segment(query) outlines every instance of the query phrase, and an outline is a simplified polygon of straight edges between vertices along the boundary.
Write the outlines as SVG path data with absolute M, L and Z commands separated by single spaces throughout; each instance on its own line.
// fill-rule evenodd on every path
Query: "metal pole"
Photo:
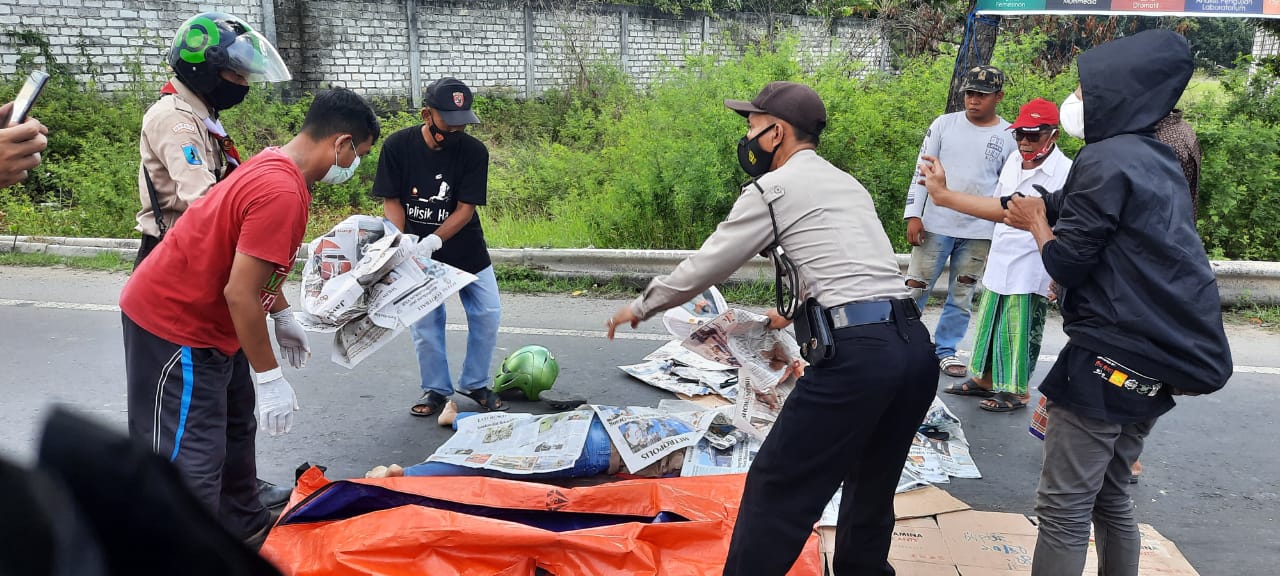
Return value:
M 620 46 L 619 51 L 620 65 L 624 74 L 628 71 L 628 39 L 629 17 L 629 11 L 625 8 L 620 8 L 620 34 L 619 38 Z
M 421 68 L 418 29 L 418 20 L 415 0 L 406 0 L 408 35 L 408 54 L 411 89 L 411 99 L 414 109 L 422 108 L 422 95 Z
M 267 40 L 274 45 L 278 45 L 275 15 L 275 0 L 261 0 L 262 18 L 262 31 Z
M 525 55 L 525 97 L 529 99 L 533 98 L 536 94 L 535 57 L 534 26 L 534 16 L 531 5 L 527 2 L 524 7 L 524 33 Z

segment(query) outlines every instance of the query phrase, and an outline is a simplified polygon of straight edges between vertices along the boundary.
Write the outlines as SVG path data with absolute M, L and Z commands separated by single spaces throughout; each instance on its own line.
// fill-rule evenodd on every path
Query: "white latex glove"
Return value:
M 293 412 L 299 408 L 294 390 L 283 376 L 281 369 L 277 368 L 256 374 L 257 384 L 258 426 L 272 436 L 283 434 L 291 431 L 293 420 Z
M 279 311 L 269 315 L 274 321 L 276 343 L 280 346 L 280 355 L 287 360 L 292 367 L 300 369 L 304 367 L 311 354 L 307 335 L 304 329 L 294 316 L 289 306 Z
M 435 234 L 430 234 L 419 241 L 416 248 L 417 253 L 425 258 L 430 258 L 435 251 L 442 247 L 443 242 L 441 238 Z

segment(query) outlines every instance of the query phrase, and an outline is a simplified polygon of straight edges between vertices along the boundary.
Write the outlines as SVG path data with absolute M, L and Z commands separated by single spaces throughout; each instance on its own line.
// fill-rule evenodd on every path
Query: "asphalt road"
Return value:
M 1245 326 L 1230 326 L 1237 373 L 1223 391 L 1210 396 L 1181 400 L 1179 408 L 1160 420 L 1144 451 L 1145 476 L 1132 492 L 1139 517 L 1174 541 L 1202 575 L 1275 575 L 1280 554 L 1280 452 L 1270 434 L 1280 421 L 1280 334 Z M 125 275 L 50 268 L 31 269 L 0 267 L 0 347 L 9 359 L 0 373 L 0 456 L 30 463 L 44 416 L 54 403 L 64 403 L 124 430 L 126 405 L 119 312 L 114 309 Z M 412 417 L 408 409 L 417 396 L 417 366 L 408 336 L 404 334 L 352 371 L 329 362 L 329 336 L 312 334 L 313 361 L 302 371 L 285 370 L 303 406 L 291 435 L 259 438 L 259 476 L 280 483 L 292 481 L 294 468 L 304 462 L 326 465 L 330 478 L 357 477 L 378 464 L 420 462 L 450 435 L 432 419 Z M 507 352 L 535 342 L 554 351 L 563 369 L 554 391 L 604 404 L 653 406 L 668 394 L 626 377 L 616 366 L 637 361 L 664 341 L 659 322 L 651 322 L 613 342 L 603 339 L 603 320 L 623 302 L 589 297 L 504 295 L 504 320 L 494 367 Z M 1029 411 L 994 415 L 977 409 L 975 400 L 943 395 L 943 399 L 961 419 L 983 480 L 954 480 L 944 488 L 977 509 L 1031 514 L 1040 461 L 1040 442 L 1026 434 Z M 466 333 L 454 328 L 449 334 L 451 366 L 455 376 L 461 367 Z M 1051 317 L 1042 354 L 1055 355 L 1064 342 L 1057 317 Z M 515 411 L 546 412 L 538 403 L 512 403 Z M 456 301 L 450 303 L 451 324 L 464 318 Z M 473 404 L 463 397 L 458 401 L 463 411 Z M 1043 375 L 1049 364 L 1041 361 L 1036 376 Z M 925 316 L 932 328 L 936 310 Z

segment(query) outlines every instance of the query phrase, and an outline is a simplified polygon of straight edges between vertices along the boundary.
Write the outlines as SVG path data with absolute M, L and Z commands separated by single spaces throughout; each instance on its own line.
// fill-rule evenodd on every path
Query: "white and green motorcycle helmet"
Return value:
M 503 361 L 500 372 L 494 377 L 493 390 L 499 394 L 507 390 L 519 390 L 530 400 L 538 400 L 541 393 L 552 388 L 559 373 L 559 365 L 554 356 L 544 346 L 530 345 L 521 348 L 511 354 Z

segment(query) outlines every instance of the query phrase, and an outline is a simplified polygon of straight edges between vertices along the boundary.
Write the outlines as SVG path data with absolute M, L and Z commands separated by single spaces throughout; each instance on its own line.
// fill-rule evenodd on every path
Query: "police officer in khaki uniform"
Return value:
M 637 299 L 619 310 L 607 323 L 610 338 L 621 323 L 634 326 L 724 280 L 758 253 L 767 252 L 790 281 L 795 298 L 769 313 L 772 328 L 784 328 L 793 318 L 808 364 L 749 471 L 724 574 L 782 575 L 792 567 L 829 499 L 844 482 L 834 562 L 836 574 L 894 574 L 887 560 L 894 518 L 893 497 L 912 439 L 934 396 L 939 373 L 928 331 L 920 319 L 868 191 L 855 179 L 814 152 L 827 117 L 822 99 L 806 85 L 773 81 L 750 102 L 726 101 L 727 106 L 748 118 L 748 132 L 739 142 L 739 163 L 754 180 L 746 184 L 728 216 L 698 250 L 670 274 L 654 279 Z
M 218 119 L 218 113 L 239 104 L 248 93 L 250 81 L 280 82 L 290 79 L 289 72 L 271 44 L 239 18 L 221 13 L 204 13 L 191 18 L 180 27 L 169 50 L 168 61 L 175 75 L 161 90 L 162 96 L 144 115 L 139 148 L 141 157 L 138 179 L 141 208 L 136 217 L 143 241 L 134 266 L 142 261 L 159 242 L 164 233 L 189 206 L 239 163 L 240 155 Z M 153 209 L 153 197 L 160 207 L 158 214 Z
M 271 43 L 239 18 L 221 13 L 203 13 L 189 19 L 179 28 L 169 49 L 168 61 L 175 76 L 162 88 L 160 99 L 148 109 L 143 119 L 139 149 L 141 160 L 138 178 L 141 209 L 136 216 L 142 240 L 135 262 L 135 269 L 160 242 L 165 232 L 188 207 L 240 163 L 240 155 L 218 119 L 218 113 L 242 102 L 249 90 L 250 81 L 280 82 L 290 80 L 290 74 Z M 258 487 L 263 505 L 273 507 L 286 502 L 292 490 L 259 480 Z M 288 309 L 272 314 L 278 334 L 293 334 L 305 344 L 305 334 Z

